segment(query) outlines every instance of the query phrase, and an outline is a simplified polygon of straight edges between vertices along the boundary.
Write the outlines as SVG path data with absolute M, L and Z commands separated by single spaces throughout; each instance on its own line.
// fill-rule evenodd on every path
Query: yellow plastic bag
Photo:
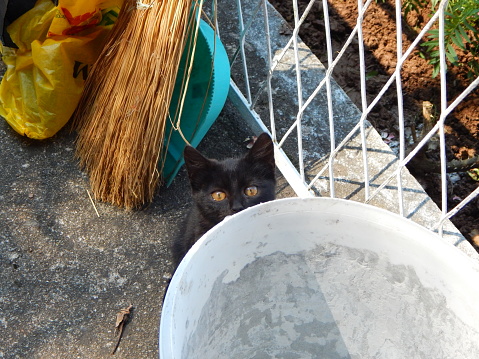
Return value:
M 18 49 L 2 47 L 2 56 L 7 69 L 0 85 L 0 113 L 17 133 L 36 139 L 44 139 L 52 136 L 66 124 L 73 113 L 81 96 L 88 70 L 98 57 L 116 20 L 123 0 L 59 0 L 57 8 L 50 0 L 39 0 L 33 8 L 14 21 L 7 29 Z

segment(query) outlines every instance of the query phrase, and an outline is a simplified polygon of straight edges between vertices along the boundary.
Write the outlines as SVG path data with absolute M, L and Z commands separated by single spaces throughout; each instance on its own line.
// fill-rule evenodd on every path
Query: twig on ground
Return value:
M 99 213 L 96 207 L 92 197 L 90 194 L 91 193 L 87 190 L 88 195 L 91 202 L 98 217 L 100 217 Z
M 123 332 L 124 327 L 128 321 L 130 313 L 133 307 L 134 306 L 130 305 L 126 308 L 122 309 L 117 313 L 117 317 L 115 327 L 115 334 L 117 338 L 116 344 L 111 353 L 111 355 L 114 355 L 120 343 Z

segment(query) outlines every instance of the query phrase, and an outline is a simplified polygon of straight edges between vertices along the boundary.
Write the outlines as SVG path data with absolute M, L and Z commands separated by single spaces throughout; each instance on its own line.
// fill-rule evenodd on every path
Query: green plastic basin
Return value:
M 188 84 L 180 124 L 181 132 L 189 143 L 195 147 L 199 144 L 222 110 L 228 93 L 230 80 L 230 66 L 226 51 L 219 38 L 214 31 L 205 21 L 201 20 L 198 33 L 191 75 Z M 179 66 L 178 75 L 170 107 L 170 118 L 167 122 L 165 133 L 165 147 L 167 148 L 166 157 L 160 161 L 159 166 L 164 180 L 169 187 L 184 162 L 183 153 L 186 143 L 178 130 L 172 126 L 172 122 L 176 124 L 177 120 L 177 110 L 180 104 L 183 84 L 187 69 L 190 55 L 191 37 L 186 46 Z

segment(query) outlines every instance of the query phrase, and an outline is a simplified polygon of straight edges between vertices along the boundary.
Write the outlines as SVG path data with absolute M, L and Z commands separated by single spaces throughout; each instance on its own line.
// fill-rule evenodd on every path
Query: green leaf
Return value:
M 463 25 L 464 25 L 470 30 L 474 33 L 478 33 L 479 31 L 470 24 L 468 22 L 464 22 Z
M 450 0 L 444 10 L 445 14 L 444 39 L 440 40 L 445 42 L 446 48 L 445 55 L 448 63 L 457 66 L 464 66 L 477 77 L 479 74 L 479 0 Z M 433 76 L 437 76 L 439 72 L 440 61 L 439 44 L 439 30 L 437 27 L 428 31 L 424 38 L 424 42 L 420 46 L 419 51 L 429 62 L 433 67 Z M 404 0 L 402 3 L 402 8 L 404 15 L 409 11 L 430 8 L 432 13 L 436 12 L 441 0 Z M 473 56 L 472 59 L 466 63 L 459 63 L 458 56 L 456 52 L 457 48 Z
M 378 71 L 374 70 L 367 72 L 366 75 L 366 79 L 369 79 L 378 75 Z
M 427 59 L 426 58 L 425 54 L 421 51 L 419 51 L 415 54 L 418 54 L 416 55 L 423 59 Z
M 424 43 L 421 45 L 427 48 L 427 51 L 431 51 L 438 46 L 438 44 Z
M 446 58 L 453 64 L 454 64 L 458 63 L 458 59 L 457 54 L 455 50 L 452 46 L 451 44 L 447 44 L 446 49 Z
M 434 66 L 438 65 L 439 63 L 439 55 L 435 55 L 437 56 L 430 56 L 430 58 L 429 63 Z
M 478 12 L 479 12 L 479 8 L 474 8 L 470 9 L 463 11 L 463 17 L 465 18 L 473 16 L 477 16 Z
M 462 37 L 465 41 L 467 43 L 471 42 L 470 38 L 469 37 L 462 26 L 460 26 L 459 25 L 458 30 L 460 33 Z
M 465 45 L 463 41 L 462 36 L 459 30 L 456 28 L 455 32 L 451 37 L 451 41 L 457 46 L 461 49 L 465 49 Z
M 429 41 L 425 41 L 424 44 L 430 44 L 427 46 L 438 46 L 439 44 L 439 40 L 427 40 Z
M 455 17 L 453 13 L 446 11 L 444 11 L 445 16 L 448 17 Z

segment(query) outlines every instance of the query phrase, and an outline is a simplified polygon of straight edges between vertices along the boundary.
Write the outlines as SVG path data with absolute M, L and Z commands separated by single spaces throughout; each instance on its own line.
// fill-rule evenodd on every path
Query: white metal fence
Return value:
M 438 24 L 441 40 L 444 33 L 444 13 L 447 0 L 441 1 L 439 8 L 409 47 L 403 49 L 401 19 L 401 0 L 395 0 L 397 37 L 397 67 L 373 101 L 368 104 L 366 89 L 366 70 L 362 30 L 362 18 L 367 12 L 372 0 L 358 2 L 357 23 L 340 52 L 332 53 L 328 7 L 328 1 L 322 0 L 326 38 L 328 64 L 326 68 L 314 61 L 298 35 L 299 31 L 312 7 L 318 4 L 319 0 L 311 0 L 303 13 L 299 13 L 297 0 L 283 0 L 293 2 L 295 28 L 286 37 L 279 24 L 273 7 L 265 0 L 223 0 L 217 2 L 218 31 L 228 51 L 233 66 L 230 97 L 244 118 L 253 125 L 271 133 L 276 144 L 277 164 L 282 173 L 299 196 L 327 195 L 333 197 L 352 198 L 351 192 L 346 193 L 338 188 L 345 182 L 356 182 L 357 190 L 354 198 L 370 204 L 385 191 L 394 187 L 394 196 L 386 196 L 388 201 L 393 201 L 397 212 L 405 216 L 412 216 L 407 192 L 415 192 L 405 181 L 406 165 L 433 136 L 440 138 L 442 207 L 430 229 L 437 230 L 442 234 L 445 222 L 479 194 L 479 186 L 452 209 L 447 207 L 446 147 L 444 129 L 444 120 L 458 104 L 479 85 L 479 78 L 474 79 L 468 88 L 455 99 L 449 99 L 446 84 L 446 62 L 444 41 L 440 41 L 440 51 L 441 107 L 438 121 L 411 152 L 406 151 L 401 70 L 405 61 L 418 46 L 420 41 L 434 24 Z M 399 149 L 396 157 L 380 164 L 388 169 L 371 170 L 378 163 L 377 154 L 388 152 L 370 132 L 371 128 L 367 120 L 371 111 L 388 89 L 395 86 L 397 94 L 397 121 L 399 132 Z M 334 83 L 334 71 L 340 59 L 355 38 L 358 42 L 362 105 L 359 112 L 351 109 L 351 105 Z M 348 164 L 341 163 L 341 153 L 348 149 L 354 149 L 354 161 L 360 160 L 362 169 L 354 169 L 354 179 L 348 178 Z

